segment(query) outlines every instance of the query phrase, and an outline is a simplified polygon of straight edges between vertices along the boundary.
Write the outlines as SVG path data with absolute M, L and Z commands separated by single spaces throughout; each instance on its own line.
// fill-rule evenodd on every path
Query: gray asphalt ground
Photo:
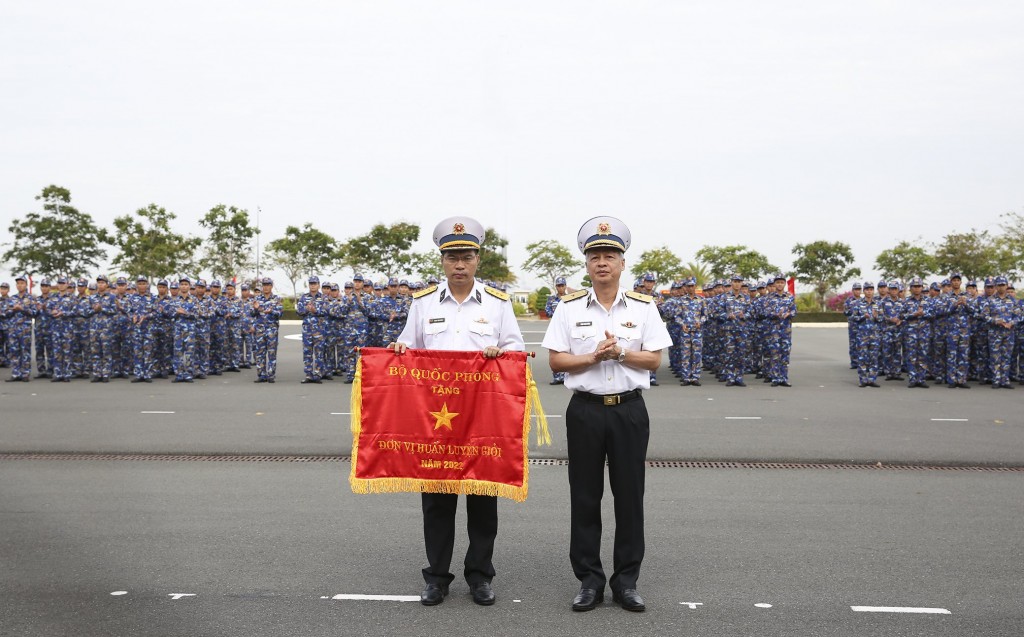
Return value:
M 701 388 L 680 387 L 664 366 L 658 374 L 662 384 L 645 395 L 652 422 L 651 459 L 874 462 L 956 465 L 1024 465 L 1024 387 L 1010 392 L 977 385 L 969 391 L 941 386 L 912 390 L 897 382 L 884 382 L 882 389 L 858 388 L 855 372 L 847 367 L 845 329 L 796 327 L 791 372 L 792 388 L 773 388 L 749 377 L 747 388 L 728 388 L 708 377 Z M 252 384 L 252 371 L 212 378 L 189 385 L 158 381 L 150 385 L 129 384 L 125 379 L 98 386 L 81 380 L 67 385 L 40 382 L 0 384 L 0 452 L 49 452 L 349 454 L 352 440 L 348 432 L 350 388 L 336 380 L 319 385 L 301 385 L 301 343 L 282 337 L 277 384 Z M 565 458 L 566 451 L 561 421 L 570 393 L 562 387 L 550 387 L 546 353 L 539 345 L 546 322 L 524 320 L 521 324 L 530 350 L 538 352 L 533 364 L 546 413 L 551 416 L 554 445 L 533 450 L 533 457 Z M 286 326 L 282 334 L 298 335 L 299 326 Z
M 568 490 L 565 465 L 531 467 L 530 498 L 523 505 L 501 500 L 495 607 L 477 608 L 458 579 L 444 605 L 427 609 L 415 602 L 333 599 L 337 595 L 418 595 L 424 556 L 417 494 L 358 496 L 349 492 L 347 461 L 291 462 L 0 458 L 0 636 L 103 635 L 884 635 L 1024 635 L 1024 472 L 998 469 L 1024 466 L 1024 419 L 1019 414 L 1024 391 L 911 389 L 889 382 L 881 389 L 860 389 L 847 366 L 844 329 L 796 328 L 791 390 L 751 382 L 748 388 L 727 388 L 710 380 L 701 388 L 678 388 L 663 368 L 662 385 L 645 395 L 652 418 L 651 459 L 934 464 L 946 469 L 647 469 L 647 555 L 640 585 L 650 610 L 638 616 L 609 603 L 590 613 L 574 614 L 568 608 L 578 586 L 568 565 Z M 15 452 L 347 455 L 351 446 L 347 414 L 348 387 L 337 382 L 302 386 L 299 342 L 284 339 L 277 384 L 255 385 L 249 372 L 189 384 L 104 384 L 0 384 L 0 454 Z M 564 458 L 564 388 L 540 385 L 556 444 L 533 451 L 533 457 Z M 943 609 L 950 614 L 854 611 L 853 606 Z M 611 497 L 606 498 L 605 561 L 611 565 Z M 540 343 L 544 323 L 524 321 L 527 342 Z M 544 352 L 535 344 L 538 381 L 548 379 Z M 456 555 L 465 550 L 465 537 L 458 537 Z

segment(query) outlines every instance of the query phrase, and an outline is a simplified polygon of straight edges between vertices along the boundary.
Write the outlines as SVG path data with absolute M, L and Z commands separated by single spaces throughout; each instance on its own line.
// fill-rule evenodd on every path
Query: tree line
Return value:
M 228 279 L 267 269 L 281 270 L 293 286 L 309 275 L 348 269 L 382 277 L 413 276 L 425 279 L 443 274 L 435 251 L 416 252 L 411 249 L 420 236 L 420 227 L 412 223 L 376 224 L 367 233 L 341 241 L 307 223 L 287 226 L 283 236 L 267 242 L 256 264 L 258 232 L 247 209 L 219 204 L 210 209 L 200 220 L 201 236 L 177 233 L 171 226 L 177 215 L 154 203 L 114 219 L 112 231 L 96 225 L 91 216 L 72 205 L 70 190 L 50 184 L 35 197 L 42 207 L 13 221 L 8 229 L 13 241 L 4 244 L 0 260 L 11 264 L 14 270 L 31 275 L 75 277 L 96 270 L 107 257 L 106 245 L 114 249 L 111 266 L 131 276 L 159 277 L 178 273 L 208 272 L 215 278 Z M 667 245 L 647 250 L 632 261 L 631 274 L 638 277 L 650 271 L 662 283 L 693 276 L 699 285 L 739 273 L 751 281 L 781 272 L 812 288 L 822 308 L 828 295 L 861 274 L 848 243 L 823 241 L 795 244 L 791 268 L 778 267 L 760 252 L 744 245 L 704 246 L 685 264 Z M 1017 280 L 1024 269 L 1024 215 L 1006 213 L 998 234 L 974 230 L 946 235 L 938 244 L 903 241 L 877 255 L 874 268 L 886 277 L 900 280 L 959 271 L 968 279 L 999 273 Z M 545 239 L 528 244 L 522 269 L 552 285 L 557 276 L 571 276 L 582 270 L 585 264 L 560 241 Z M 490 227 L 478 271 L 480 279 L 513 284 L 517 279 L 504 256 L 508 241 Z

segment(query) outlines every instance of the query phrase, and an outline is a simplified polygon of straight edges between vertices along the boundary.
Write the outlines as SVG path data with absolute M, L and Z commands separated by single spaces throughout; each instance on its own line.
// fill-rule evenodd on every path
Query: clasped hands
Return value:
M 618 345 L 618 340 L 612 333 L 606 330 L 605 335 L 606 338 L 599 343 L 593 355 L 593 359 L 594 363 L 617 359 L 622 349 Z

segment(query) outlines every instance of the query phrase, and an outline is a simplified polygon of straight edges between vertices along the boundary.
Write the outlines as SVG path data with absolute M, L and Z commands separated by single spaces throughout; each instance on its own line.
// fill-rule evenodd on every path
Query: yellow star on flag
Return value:
M 428 412 L 436 418 L 435 430 L 445 427 L 452 431 L 452 426 L 451 422 L 454 417 L 459 415 L 459 413 L 451 412 L 448 411 L 446 402 L 444 403 L 440 412 Z

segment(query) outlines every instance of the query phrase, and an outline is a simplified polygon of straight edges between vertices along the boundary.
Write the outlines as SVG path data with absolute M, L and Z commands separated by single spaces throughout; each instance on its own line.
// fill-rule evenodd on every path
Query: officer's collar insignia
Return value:
M 606 223 L 607 222 L 603 222 L 598 224 L 597 229 L 597 233 L 600 235 L 608 235 L 611 233 L 611 229 L 610 224 Z
M 627 322 L 620 324 L 624 327 L 629 328 L 636 328 L 638 324 L 636 324 L 631 321 L 627 321 Z
M 476 290 L 475 296 L 476 300 L 478 303 L 482 303 L 482 295 L 480 291 L 481 290 Z
M 460 235 L 465 233 L 465 228 L 464 224 L 460 223 L 456 223 L 453 228 L 453 232 L 454 234 L 458 234 Z

